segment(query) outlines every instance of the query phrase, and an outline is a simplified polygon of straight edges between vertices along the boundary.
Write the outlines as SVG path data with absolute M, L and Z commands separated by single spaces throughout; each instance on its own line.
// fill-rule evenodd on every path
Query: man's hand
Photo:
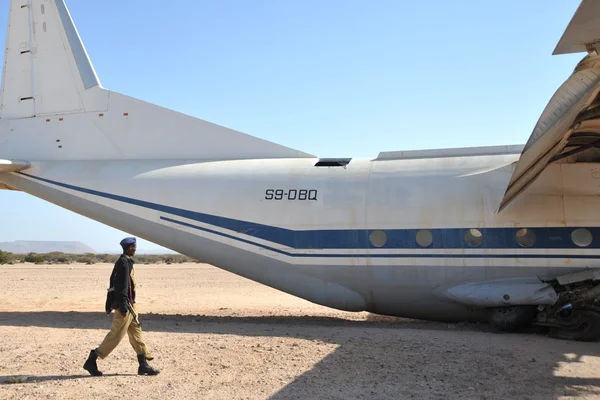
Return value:
M 133 307 L 129 302 L 127 305 L 128 310 L 132 313 L 133 316 L 135 321 L 141 326 L 141 324 L 139 320 L 138 315 L 134 308 Z
M 126 316 L 128 310 L 127 307 L 123 306 L 122 305 L 119 309 L 119 312 L 124 316 Z

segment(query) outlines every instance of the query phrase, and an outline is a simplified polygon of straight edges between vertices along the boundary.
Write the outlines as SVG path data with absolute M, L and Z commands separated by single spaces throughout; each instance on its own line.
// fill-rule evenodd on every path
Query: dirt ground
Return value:
M 375 316 L 367 313 L 346 313 L 318 306 L 206 265 L 186 264 L 166 266 L 137 265 L 138 301 L 145 340 L 156 358 L 150 363 L 162 371 L 155 377 L 137 377 L 137 361 L 127 339 L 106 359 L 98 362 L 104 377 L 91 377 L 81 368 L 89 352 L 100 343 L 110 327 L 110 317 L 103 313 L 105 292 L 111 265 L 31 266 L 0 267 L 0 399 L 112 399 L 133 398 L 156 399 L 542 399 L 600 398 L 600 346 L 596 344 L 560 341 L 537 334 L 496 334 L 486 325 L 432 323 Z

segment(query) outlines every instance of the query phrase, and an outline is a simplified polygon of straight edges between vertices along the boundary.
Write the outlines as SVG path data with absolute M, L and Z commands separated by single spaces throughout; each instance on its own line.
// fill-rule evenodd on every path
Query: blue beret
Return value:
M 124 248 L 128 247 L 128 246 L 136 244 L 136 238 L 132 237 L 130 237 L 123 239 L 120 243 L 120 245 Z

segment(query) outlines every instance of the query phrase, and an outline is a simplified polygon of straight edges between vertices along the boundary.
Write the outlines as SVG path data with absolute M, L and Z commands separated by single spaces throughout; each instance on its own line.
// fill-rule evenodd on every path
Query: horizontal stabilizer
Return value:
M 310 154 L 265 140 L 103 88 L 76 28 L 64 0 L 10 0 L 10 6 L 0 100 L 0 149 L 5 158 L 42 161 L 59 160 L 171 159 L 216 160 L 315 157 Z
M 26 169 L 30 167 L 31 165 L 29 162 L 20 160 L 6 160 L 0 159 L 0 173 L 18 172 Z
M 600 1 L 594 0 L 583 0 L 579 6 L 562 36 L 555 49 L 552 55 L 567 54 L 572 53 L 587 52 L 591 49 L 595 49 L 595 45 L 600 44 Z

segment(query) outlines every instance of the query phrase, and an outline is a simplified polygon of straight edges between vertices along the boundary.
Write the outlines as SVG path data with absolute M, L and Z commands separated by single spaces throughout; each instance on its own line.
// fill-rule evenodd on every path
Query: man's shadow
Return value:
M 99 377 L 95 377 L 88 374 L 74 375 L 14 375 L 0 376 L 0 385 L 21 384 L 38 383 L 46 381 L 61 381 L 82 379 L 91 378 L 113 377 L 120 376 L 138 376 L 135 374 L 120 374 L 112 373 L 108 374 L 106 373 Z

